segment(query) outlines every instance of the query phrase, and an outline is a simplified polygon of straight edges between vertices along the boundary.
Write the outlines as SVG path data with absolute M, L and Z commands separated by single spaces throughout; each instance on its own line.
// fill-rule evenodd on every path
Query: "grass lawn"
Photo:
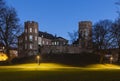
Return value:
M 86 66 L 87 67 L 72 67 L 65 65 L 50 63 L 43 63 L 39 65 L 32 63 L 34 64 L 25 64 L 9 66 L 0 66 L 0 81 L 120 81 L 120 67 L 116 65 L 105 64 L 103 65 L 99 64 Z

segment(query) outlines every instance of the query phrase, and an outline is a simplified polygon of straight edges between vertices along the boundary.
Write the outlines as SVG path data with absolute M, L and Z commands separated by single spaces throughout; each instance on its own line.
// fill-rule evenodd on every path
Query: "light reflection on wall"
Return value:
M 0 61 L 5 61 L 9 58 L 8 57 L 6 54 L 2 53 L 0 53 Z

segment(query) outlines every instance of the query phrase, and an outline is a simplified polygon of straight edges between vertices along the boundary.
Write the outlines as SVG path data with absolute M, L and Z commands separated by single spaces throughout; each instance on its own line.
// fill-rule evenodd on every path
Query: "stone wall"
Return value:
M 81 47 L 77 46 L 72 46 L 74 45 L 68 46 L 55 46 L 49 45 L 51 46 L 42 46 L 41 49 L 41 53 L 44 54 L 57 53 L 55 54 L 62 53 L 60 54 L 65 53 L 78 54 L 82 52 L 92 52 L 92 49 L 82 49 Z

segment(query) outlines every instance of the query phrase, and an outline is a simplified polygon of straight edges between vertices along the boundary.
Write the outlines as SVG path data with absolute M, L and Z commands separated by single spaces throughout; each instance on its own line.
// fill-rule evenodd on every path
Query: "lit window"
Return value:
M 44 46 L 45 41 L 41 42 L 43 43 Z
M 35 29 L 35 33 L 37 33 L 37 29 Z
M 41 45 L 42 45 L 42 38 L 40 37 L 38 37 L 38 44 Z
M 30 42 L 31 41 L 33 40 L 33 36 L 31 34 L 29 37 Z
M 32 28 L 30 28 L 30 32 L 32 32 Z
M 48 40 L 46 44 L 48 45 Z
M 55 44 L 56 46 L 56 41 Z
M 57 42 L 57 45 L 59 45 L 59 42 Z
M 30 43 L 30 49 L 34 48 L 33 47 L 32 43 L 31 45 Z
M 37 36 L 35 36 L 35 41 L 37 41 Z

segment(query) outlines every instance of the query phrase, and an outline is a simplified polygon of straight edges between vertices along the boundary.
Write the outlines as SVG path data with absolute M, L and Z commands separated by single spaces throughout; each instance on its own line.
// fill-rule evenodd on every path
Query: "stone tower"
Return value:
M 28 56 L 32 55 L 36 55 L 38 52 L 38 23 L 33 21 L 28 21 L 23 24 L 25 24 L 24 29 L 24 43 L 25 47 L 24 45 L 25 49 L 25 54 L 29 55 Z
M 79 44 L 81 48 L 92 48 L 92 22 L 90 21 L 83 21 L 79 22 L 79 32 L 78 30 L 79 36 Z

